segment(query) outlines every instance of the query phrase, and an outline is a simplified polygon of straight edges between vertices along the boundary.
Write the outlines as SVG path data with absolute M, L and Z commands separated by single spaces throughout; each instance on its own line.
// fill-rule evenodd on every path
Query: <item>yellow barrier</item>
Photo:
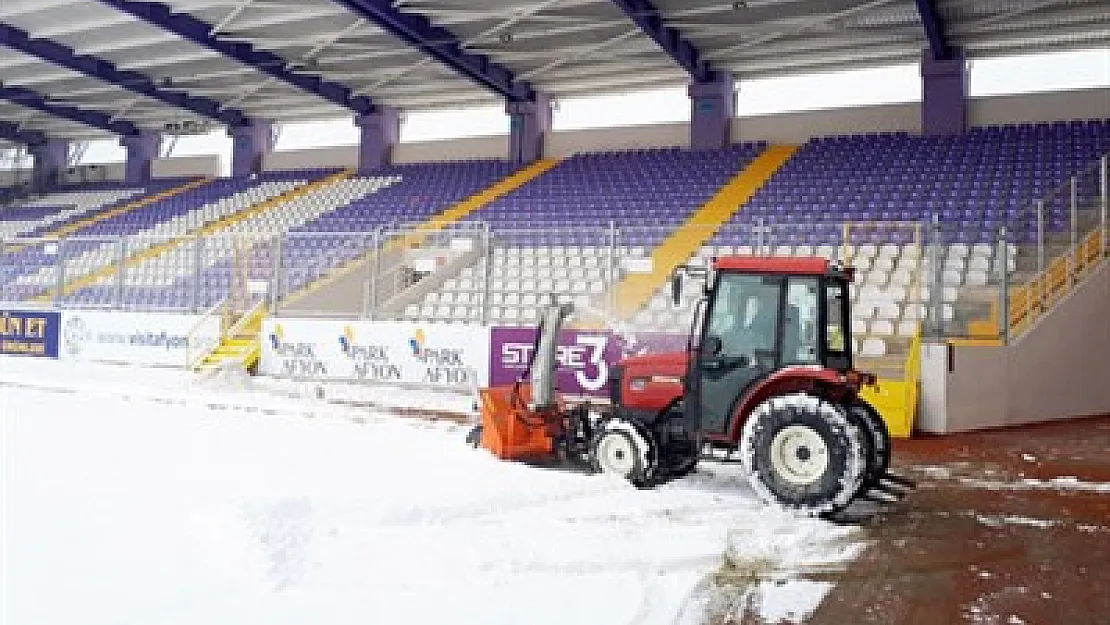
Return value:
M 920 382 L 920 369 L 921 335 L 919 327 L 910 345 L 903 378 L 899 380 L 879 379 L 877 387 L 865 387 L 860 395 L 877 410 L 885 422 L 892 437 L 907 438 L 911 436 L 917 416 Z

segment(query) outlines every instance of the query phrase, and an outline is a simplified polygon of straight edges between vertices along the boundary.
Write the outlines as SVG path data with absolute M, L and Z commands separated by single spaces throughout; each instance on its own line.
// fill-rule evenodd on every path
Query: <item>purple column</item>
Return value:
M 69 141 L 63 139 L 49 138 L 46 142 L 28 147 L 28 151 L 33 159 L 33 182 L 39 189 L 48 189 L 57 185 L 60 181 L 61 175 L 68 166 Z
M 263 159 L 265 155 L 271 152 L 273 147 L 272 130 L 270 123 L 262 120 L 252 120 L 245 125 L 230 127 L 227 131 L 233 142 L 232 153 L 232 176 L 248 176 L 253 173 L 260 173 L 263 168 Z
M 139 185 L 149 182 L 152 177 L 152 162 L 158 158 L 162 139 L 161 133 L 149 130 L 142 130 L 140 134 L 121 137 L 120 144 L 126 149 L 125 182 L 130 185 Z
M 390 164 L 392 157 L 392 150 L 399 140 L 400 122 L 400 117 L 396 109 L 389 107 L 376 107 L 374 111 L 368 114 L 355 116 L 355 124 L 360 128 L 359 159 L 358 170 L 360 174 L 367 174 Z
M 735 110 L 736 97 L 734 81 L 731 75 L 718 73 L 709 81 L 689 83 L 688 94 L 691 102 L 690 145 L 691 149 L 719 149 L 731 144 L 731 125 Z
M 528 164 L 542 158 L 544 153 L 544 137 L 551 127 L 552 110 L 549 97 L 543 94 L 536 94 L 534 101 L 516 102 L 509 102 L 506 107 L 506 112 L 510 118 L 509 160 L 517 164 Z
M 959 50 L 953 50 L 952 58 L 940 60 L 934 58 L 929 50 L 924 50 L 920 67 L 922 81 L 922 134 L 927 135 L 946 135 L 963 133 L 967 127 L 967 76 L 965 55 Z

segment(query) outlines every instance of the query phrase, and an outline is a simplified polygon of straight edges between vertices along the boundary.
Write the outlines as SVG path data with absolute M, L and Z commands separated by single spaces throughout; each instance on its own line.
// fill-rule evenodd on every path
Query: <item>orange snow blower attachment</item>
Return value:
M 571 313 L 572 307 L 568 304 L 550 306 L 543 311 L 527 372 L 512 385 L 479 389 L 480 411 L 480 423 L 471 434 L 471 444 L 482 446 L 502 460 L 546 461 L 560 456 L 559 442 L 565 439 L 569 428 L 575 427 L 569 416 L 573 411 L 566 410 L 555 389 L 557 337 L 564 321 Z M 524 380 L 530 376 L 530 383 Z
M 481 445 L 501 460 L 545 459 L 555 454 L 554 440 L 563 434 L 563 409 L 558 405 L 541 410 L 535 410 L 529 407 L 531 400 L 531 386 L 518 382 L 512 386 L 488 388 L 479 390 L 481 422 Z

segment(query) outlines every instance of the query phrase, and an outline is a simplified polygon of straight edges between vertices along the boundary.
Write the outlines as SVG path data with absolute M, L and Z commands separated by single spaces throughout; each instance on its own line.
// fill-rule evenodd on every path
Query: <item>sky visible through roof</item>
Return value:
M 750 80 L 738 82 L 737 116 L 746 117 L 786 112 L 921 101 L 921 83 L 917 64 L 843 71 L 842 72 Z M 978 60 L 971 63 L 969 74 L 969 95 L 976 97 L 1110 86 L 1110 49 L 1093 49 Z M 683 86 L 642 92 L 605 94 L 559 100 L 553 115 L 553 131 L 680 122 L 689 121 L 689 102 Z M 508 134 L 508 119 L 501 106 L 452 110 L 410 111 L 403 116 L 400 141 L 411 142 Z M 350 118 L 284 124 L 274 149 L 288 151 L 319 147 L 357 145 L 358 132 Z M 222 129 L 207 135 L 179 137 L 170 156 L 220 155 L 225 174 L 230 167 L 231 142 Z M 82 157 L 81 164 L 122 162 L 126 154 L 115 139 L 92 141 Z M 14 161 L 0 158 L 0 168 L 11 165 Z

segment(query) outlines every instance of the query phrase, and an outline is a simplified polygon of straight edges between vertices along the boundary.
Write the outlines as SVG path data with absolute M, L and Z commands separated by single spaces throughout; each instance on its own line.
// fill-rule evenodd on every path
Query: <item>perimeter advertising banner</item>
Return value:
M 489 329 L 480 326 L 425 324 L 396 322 L 344 321 L 318 319 L 278 318 L 265 321 L 260 370 L 263 374 L 291 378 L 323 380 L 357 380 L 385 383 L 397 383 L 463 389 L 467 390 L 488 384 Z
M 52 358 L 58 358 L 60 318 L 59 312 L 11 310 L 0 309 L 0 355 L 13 355 Z
M 623 358 L 634 355 L 685 350 L 686 337 L 681 335 L 653 333 L 622 335 L 608 330 L 563 330 L 559 336 L 557 354 L 557 386 L 563 392 L 574 395 L 604 396 L 608 394 L 608 378 L 613 366 Z M 537 330 L 533 328 L 492 328 L 491 333 L 490 370 L 490 385 L 510 384 L 526 372 L 535 343 Z
M 212 339 L 212 337 L 202 337 L 196 326 L 201 319 L 199 315 L 167 313 L 142 313 L 115 311 L 67 311 L 63 312 L 61 358 L 69 360 L 109 362 L 156 366 L 185 367 L 190 340 Z M 213 329 L 218 339 L 218 321 Z

